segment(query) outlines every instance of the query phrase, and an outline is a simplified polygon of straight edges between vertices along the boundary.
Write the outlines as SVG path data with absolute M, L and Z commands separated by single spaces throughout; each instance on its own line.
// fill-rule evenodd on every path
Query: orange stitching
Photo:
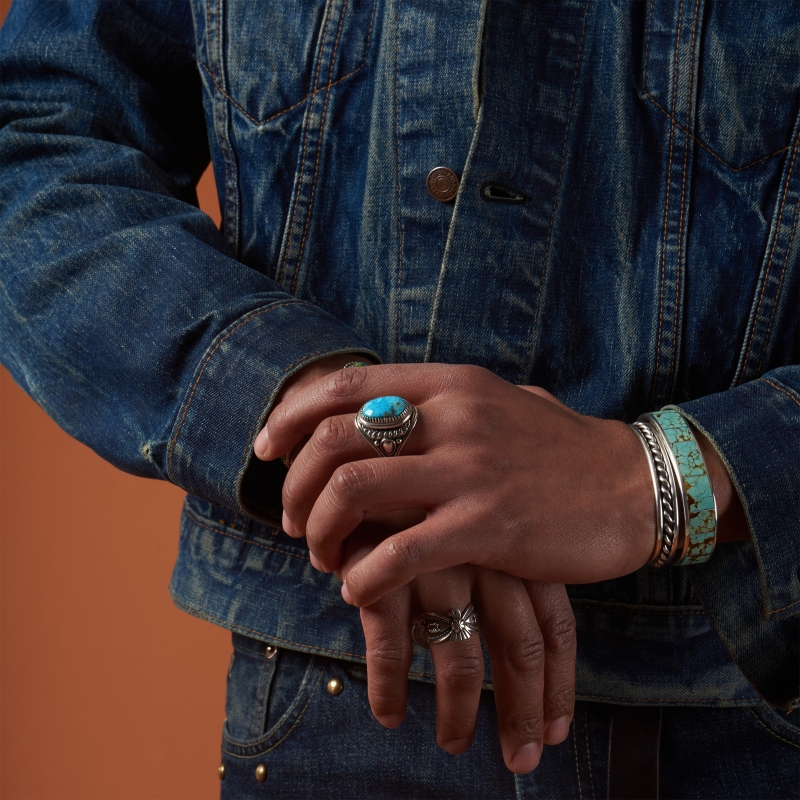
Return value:
M 738 700 L 681 700 L 657 698 L 652 698 L 648 697 L 646 703 L 641 703 L 629 697 L 612 696 L 604 695 L 579 693 L 575 696 L 577 700 L 591 699 L 620 701 L 634 705 L 659 706 L 691 706 L 716 707 L 724 703 L 732 707 L 750 707 L 757 698 Z
M 322 150 L 322 141 L 327 110 L 331 94 L 330 90 L 327 90 L 319 127 L 317 149 L 313 180 L 307 208 L 305 214 L 306 218 L 297 259 L 291 290 L 294 295 L 300 268 L 304 247 L 313 208 Z M 347 0 L 343 0 L 338 30 L 330 60 L 328 84 L 330 86 L 333 77 L 344 18 L 346 12 Z
M 773 731 L 761 720 L 751 706 L 749 710 L 758 723 L 768 731 L 772 735 L 776 738 L 796 748 L 800 749 L 800 744 L 797 743 L 783 737 Z
M 289 112 L 302 105 L 317 94 L 327 90 L 350 78 L 365 67 L 371 42 L 374 24 L 375 4 L 373 0 L 373 6 L 368 34 L 365 44 L 365 56 L 361 63 L 350 72 L 338 79 L 318 89 L 314 90 L 296 103 L 261 120 L 251 115 L 227 93 L 221 87 L 217 81 L 211 69 L 202 61 L 197 62 L 200 67 L 207 72 L 219 93 L 224 97 L 245 116 L 257 125 L 263 125 Z
M 573 721 L 572 729 L 573 737 L 575 761 L 576 774 L 578 790 L 579 794 L 579 800 L 582 800 L 581 780 L 580 777 L 578 757 L 577 748 L 578 750 L 577 744 L 576 723 Z
M 593 779 L 593 775 L 591 767 L 591 753 L 589 744 L 588 723 L 588 713 L 584 708 L 584 728 L 587 758 L 587 762 L 590 780 L 590 785 L 593 798 L 596 794 Z
M 397 161 L 397 176 L 398 180 L 397 193 L 398 258 L 397 277 L 396 326 L 396 360 L 400 362 L 401 352 L 401 308 L 403 261 L 403 239 L 401 193 L 401 147 L 399 129 L 399 51 L 400 21 L 402 0 L 397 1 L 397 17 L 395 25 L 395 134 Z
M 196 379 L 188 399 L 176 431 L 171 441 L 168 462 L 168 474 L 171 474 L 172 468 L 174 449 L 183 423 L 194 396 L 197 387 L 208 363 L 222 343 L 243 325 L 258 316 L 289 304 L 293 301 L 284 301 L 254 314 L 241 321 L 223 337 L 219 340 L 212 350 L 207 356 L 202 366 Z
M 306 128 L 303 143 L 303 147 L 300 162 L 300 170 L 297 180 L 297 192 L 295 196 L 291 219 L 287 233 L 284 255 L 278 279 L 279 284 L 283 281 L 288 258 L 297 210 L 302 192 L 302 181 L 305 169 L 305 160 L 310 129 L 310 124 Z M 318 78 L 321 65 L 324 44 L 327 34 L 327 29 L 333 9 L 331 5 L 328 11 L 321 37 L 317 54 L 317 62 L 311 98 L 314 98 L 308 112 L 310 118 L 313 107 L 313 103 L 317 93 Z
M 769 326 L 764 341 L 764 345 L 762 351 L 762 355 L 756 373 L 761 374 L 765 356 L 767 351 L 778 303 L 782 290 L 783 283 L 797 226 L 798 216 L 798 211 L 800 211 L 800 197 L 796 206 L 792 230 L 786 248 L 786 254 L 778 285 L 773 303 L 773 308 Z
M 675 306 L 673 320 L 674 331 L 669 386 L 672 387 L 675 379 L 676 361 L 678 349 L 678 328 L 679 306 L 683 252 L 682 248 L 683 240 L 683 228 L 686 196 L 685 194 L 689 148 L 688 137 L 684 145 L 684 159 L 681 189 L 681 206 L 679 219 L 678 240 L 678 250 L 676 267 L 675 294 Z M 688 129 L 690 125 L 692 105 L 692 96 L 695 46 L 695 39 L 699 14 L 699 0 L 696 0 L 692 37 L 690 51 L 690 68 L 687 98 L 687 111 L 686 124 Z
M 767 612 L 767 616 L 770 616 L 779 612 L 785 610 L 794 606 L 800 603 L 800 600 L 797 600 L 783 607 Z
M 744 378 L 754 337 L 762 303 L 770 271 L 782 224 L 783 210 L 791 180 L 800 137 L 799 133 L 794 148 L 778 213 L 776 230 L 764 275 L 760 294 L 748 340 L 748 344 L 744 358 L 740 379 Z
M 770 380 L 766 378 L 761 379 L 766 383 L 771 386 L 775 389 L 785 394 L 797 404 L 800 406 L 800 401 L 791 393 L 785 389 L 778 386 Z
M 566 157 L 568 138 L 571 122 L 571 116 L 582 54 L 588 12 L 591 0 L 587 0 L 582 21 L 582 30 L 575 65 L 566 125 L 563 144 L 559 175 L 556 187 L 547 235 L 545 251 L 543 258 L 540 276 L 540 281 L 535 304 L 527 354 L 528 369 L 531 365 L 531 358 L 540 302 L 541 298 L 551 243 L 551 237 L 561 185 Z
M 679 14 L 675 47 L 672 95 L 672 111 L 669 142 L 669 159 L 668 163 L 662 247 L 661 270 L 661 279 L 659 301 L 659 320 L 655 359 L 655 367 L 651 397 L 650 406 L 654 406 L 660 371 L 661 341 L 663 323 L 667 236 L 670 200 L 672 163 L 673 162 L 675 129 L 674 118 L 674 113 L 677 96 L 677 89 L 679 70 L 679 50 L 683 0 L 680 1 L 679 8 Z
M 253 434 L 260 421 L 261 414 L 254 421 L 249 431 L 245 446 L 237 466 L 237 470 L 241 468 L 242 464 L 250 449 L 250 444 L 252 440 Z M 296 361 L 284 368 L 284 375 L 293 369 L 296 365 L 308 360 L 322 353 L 327 352 L 325 348 L 305 355 Z M 264 397 L 261 402 L 262 410 L 263 415 L 263 409 L 273 391 L 272 388 Z
M 758 158 L 751 162 L 740 167 L 735 167 L 727 162 L 706 144 L 703 140 L 692 134 L 667 111 L 643 85 L 642 90 L 645 96 L 680 130 L 686 135 L 693 139 L 696 143 L 732 172 L 737 173 L 748 169 L 762 162 L 770 159 L 792 148 L 792 143 L 770 154 Z

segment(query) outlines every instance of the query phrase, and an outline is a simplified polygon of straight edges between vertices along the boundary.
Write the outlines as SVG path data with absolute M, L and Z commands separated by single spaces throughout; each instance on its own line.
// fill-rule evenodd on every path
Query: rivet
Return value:
M 271 645 L 267 645 L 265 651 L 265 658 L 269 659 L 273 658 L 277 652 L 277 648 Z
M 267 769 L 265 765 L 261 764 L 256 767 L 255 774 L 257 781 L 262 783 L 267 780 Z
M 220 764 L 218 768 L 218 772 L 219 780 L 221 781 L 225 779 L 226 773 L 226 768 L 224 764 Z
M 327 690 L 331 695 L 336 696 L 340 694 L 343 690 L 344 686 L 342 680 L 338 678 L 331 678 L 327 684 Z

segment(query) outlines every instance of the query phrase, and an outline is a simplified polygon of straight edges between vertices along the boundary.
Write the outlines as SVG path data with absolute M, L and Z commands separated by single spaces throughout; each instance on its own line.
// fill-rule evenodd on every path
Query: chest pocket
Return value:
M 728 0 L 724 2 L 695 0 L 649 0 L 645 10 L 641 83 L 642 93 L 682 130 L 693 136 L 698 144 L 733 171 L 744 170 L 785 151 L 792 145 L 792 133 L 800 108 L 800 2 L 796 0 Z
M 205 48 L 208 62 L 201 65 L 217 88 L 238 111 L 252 123 L 260 125 L 300 106 L 311 96 L 352 77 L 365 67 L 372 38 L 375 0 L 281 0 L 277 2 L 255 2 L 251 0 L 206 0 L 203 23 L 206 34 Z

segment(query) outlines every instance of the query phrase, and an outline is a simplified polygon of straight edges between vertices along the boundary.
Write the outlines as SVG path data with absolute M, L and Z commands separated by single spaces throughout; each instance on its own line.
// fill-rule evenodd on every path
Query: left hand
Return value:
M 269 460 L 291 451 L 305 436 L 311 436 L 293 464 L 284 486 L 285 527 L 290 535 L 305 536 L 318 565 L 329 572 L 340 566 L 343 541 L 367 515 L 412 508 L 425 509 L 425 520 L 388 538 L 350 570 L 342 596 L 360 606 L 369 605 L 421 574 L 465 563 L 484 566 L 530 580 L 552 583 L 584 583 L 611 579 L 638 569 L 648 561 L 654 545 L 655 518 L 651 479 L 642 446 L 627 424 L 577 414 L 540 389 L 514 386 L 480 367 L 430 364 L 372 366 L 338 371 L 302 387 L 274 409 L 255 446 L 258 457 Z M 366 401 L 381 395 L 400 395 L 419 408 L 419 421 L 399 457 L 378 458 L 353 425 L 353 415 Z

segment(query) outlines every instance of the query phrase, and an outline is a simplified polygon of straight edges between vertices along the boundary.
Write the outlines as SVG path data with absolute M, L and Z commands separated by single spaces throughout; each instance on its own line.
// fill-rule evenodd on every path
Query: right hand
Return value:
M 501 746 L 506 766 L 514 773 L 528 773 L 538 765 L 544 744 L 558 744 L 567 737 L 574 709 L 576 640 L 573 614 L 563 585 L 527 581 L 485 568 L 466 565 L 416 577 L 412 582 L 360 610 L 367 648 L 368 697 L 373 714 L 387 728 L 397 728 L 405 717 L 408 688 L 408 672 L 414 652 L 410 632 L 413 618 L 425 610 L 444 614 L 452 608 L 464 609 L 471 601 L 475 606 L 481 633 L 490 656 Z M 473 741 L 484 670 L 483 657 L 477 634 L 467 640 L 430 645 L 436 676 L 437 743 L 453 755 L 466 751 Z M 340 577 L 345 578 L 348 571 L 394 528 L 366 521 L 347 542 Z

